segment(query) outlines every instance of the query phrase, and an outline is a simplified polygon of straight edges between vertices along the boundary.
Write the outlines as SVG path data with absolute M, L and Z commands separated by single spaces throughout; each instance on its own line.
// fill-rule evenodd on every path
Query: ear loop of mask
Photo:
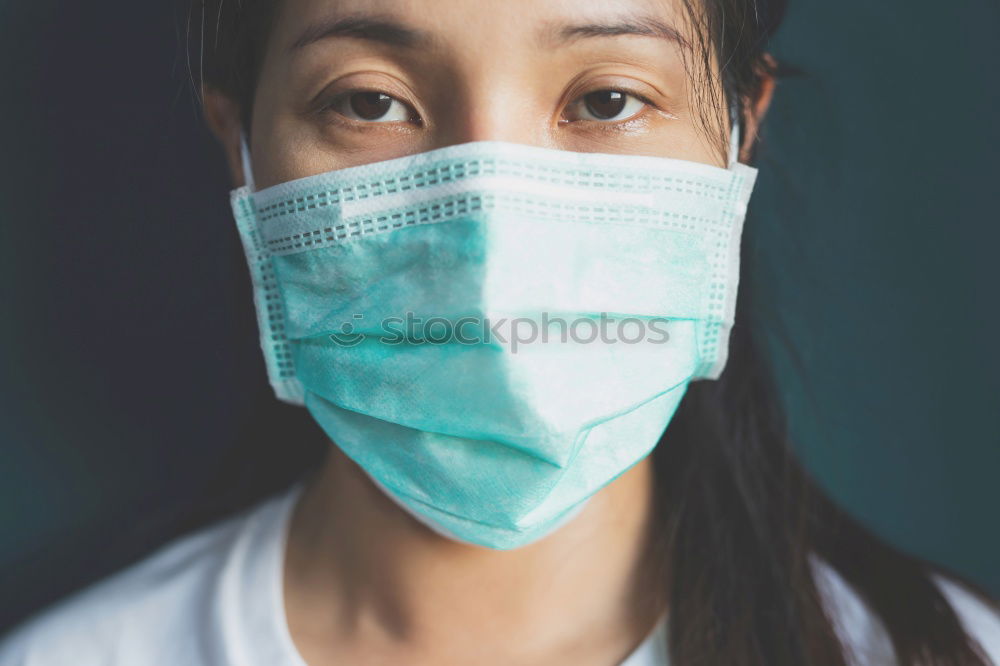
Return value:
M 729 146 L 728 164 L 727 168 L 731 169 L 739 162 L 740 140 L 740 125 L 737 105 L 733 104 L 730 108 L 731 126 L 731 132 Z
M 243 185 L 253 192 L 255 188 L 251 164 L 250 154 L 245 134 L 241 130 L 240 140 L 240 144 L 242 168 L 245 183 Z
M 739 162 L 740 138 L 740 126 L 738 122 L 733 122 L 730 139 L 728 164 L 727 168 L 732 169 Z

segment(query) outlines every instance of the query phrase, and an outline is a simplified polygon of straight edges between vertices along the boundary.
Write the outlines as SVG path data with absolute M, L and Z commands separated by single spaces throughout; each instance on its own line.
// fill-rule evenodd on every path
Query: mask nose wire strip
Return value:
M 254 182 L 251 164 L 250 154 L 245 134 L 241 130 L 240 139 L 240 145 L 242 169 L 245 182 L 244 186 L 248 188 L 251 192 L 255 190 Z

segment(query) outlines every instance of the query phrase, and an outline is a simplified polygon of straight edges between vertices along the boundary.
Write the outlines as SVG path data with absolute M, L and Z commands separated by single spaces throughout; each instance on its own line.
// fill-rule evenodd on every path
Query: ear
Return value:
M 242 186 L 246 181 L 242 166 L 240 146 L 241 142 L 242 124 L 240 107 L 232 97 L 214 88 L 205 87 L 203 91 L 203 111 L 207 125 L 223 148 L 233 182 L 236 187 Z
M 739 158 L 741 162 L 747 163 L 751 160 L 759 129 L 770 105 L 776 85 L 776 79 L 774 73 L 777 68 L 777 61 L 769 54 L 765 54 L 764 58 L 766 65 L 761 73 L 761 83 L 756 98 L 747 100 L 743 119 L 744 127 Z

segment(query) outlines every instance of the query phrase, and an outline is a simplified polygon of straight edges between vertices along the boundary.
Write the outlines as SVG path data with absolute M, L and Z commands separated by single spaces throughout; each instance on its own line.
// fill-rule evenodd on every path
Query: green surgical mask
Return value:
M 507 550 L 535 541 L 568 520 L 593 495 L 652 451 L 692 380 L 718 377 L 725 364 L 737 290 L 740 232 L 757 171 L 735 161 L 735 140 L 728 169 L 668 158 L 571 152 L 499 142 L 475 142 L 316 175 L 254 192 L 252 185 L 232 192 L 232 204 L 252 274 L 263 349 L 272 386 L 280 399 L 305 406 L 332 440 L 399 504 L 439 533 L 482 546 Z

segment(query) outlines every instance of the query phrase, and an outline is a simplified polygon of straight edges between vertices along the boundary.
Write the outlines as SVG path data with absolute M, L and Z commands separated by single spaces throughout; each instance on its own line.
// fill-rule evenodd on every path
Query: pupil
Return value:
M 620 91 L 608 90 L 603 90 L 587 94 L 584 99 L 588 111 L 596 117 L 602 119 L 609 119 L 615 117 L 623 110 L 626 102 L 626 95 Z
M 369 120 L 375 120 L 385 115 L 391 106 L 392 98 L 389 96 L 379 92 L 362 92 L 351 95 L 350 105 L 353 112 L 362 119 Z

